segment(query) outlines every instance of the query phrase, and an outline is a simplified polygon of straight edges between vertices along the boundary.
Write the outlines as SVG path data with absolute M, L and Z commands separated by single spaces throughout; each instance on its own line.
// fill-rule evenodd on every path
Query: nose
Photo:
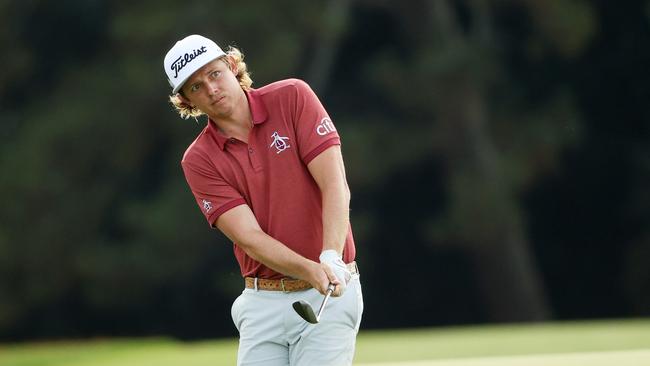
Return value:
M 208 91 L 210 95 L 213 95 L 218 94 L 219 90 L 219 87 L 217 82 L 213 80 L 209 80 L 208 82 L 207 80 Z

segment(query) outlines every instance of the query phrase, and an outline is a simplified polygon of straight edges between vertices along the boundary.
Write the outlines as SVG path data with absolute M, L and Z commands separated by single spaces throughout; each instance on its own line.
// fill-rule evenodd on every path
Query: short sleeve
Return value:
M 181 164 L 185 175 L 186 180 L 192 192 L 201 211 L 207 220 L 209 225 L 213 226 L 218 217 L 227 211 L 246 202 L 240 193 L 223 179 L 215 170 L 204 164 L 183 160 Z
M 296 131 L 298 147 L 302 161 L 307 164 L 327 148 L 333 145 L 340 145 L 340 138 L 334 124 L 320 101 L 308 84 L 301 80 L 296 80 L 296 99 L 294 119 L 294 127 Z

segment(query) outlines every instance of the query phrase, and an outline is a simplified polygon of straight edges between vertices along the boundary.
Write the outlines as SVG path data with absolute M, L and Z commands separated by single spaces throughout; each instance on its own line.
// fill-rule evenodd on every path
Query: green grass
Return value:
M 477 365 L 487 365 L 494 361 L 498 364 L 532 364 L 530 357 L 552 364 L 558 364 L 554 357 L 563 357 L 567 359 L 586 356 L 569 354 L 576 353 L 614 351 L 650 350 L 650 318 L 639 320 L 548 323 L 541 324 L 437 328 L 391 331 L 362 331 L 358 338 L 355 364 L 418 365 L 461 365 L 454 360 L 470 359 Z M 0 345 L 0 366 L 161 366 L 182 365 L 187 366 L 230 365 L 235 364 L 237 344 L 235 340 L 218 340 L 199 342 L 180 342 L 163 338 L 142 339 L 109 339 Z M 650 362 L 650 353 L 615 352 L 607 354 L 595 354 L 589 362 L 578 359 L 575 364 L 595 364 L 594 360 L 604 360 L 611 356 L 621 360 L 627 357 L 645 357 Z M 446 360 L 426 363 L 414 362 L 419 360 Z M 509 360 L 523 363 L 509 363 L 503 360 Z M 616 366 L 629 365 L 623 362 Z
M 545 323 L 530 325 L 512 325 L 446 328 L 400 331 L 366 332 L 358 337 L 356 361 L 364 362 L 420 360 L 451 358 L 578 352 L 610 351 L 615 350 L 645 349 L 650 348 L 650 319 L 640 320 L 584 322 Z
M 237 344 L 235 340 L 222 340 L 184 343 L 167 339 L 129 339 L 111 340 L 105 339 L 75 342 L 60 342 L 40 343 L 24 345 L 4 346 L 0 347 L 0 366 L 106 366 L 185 365 L 189 366 L 218 365 L 230 365 L 235 363 L 236 358 Z

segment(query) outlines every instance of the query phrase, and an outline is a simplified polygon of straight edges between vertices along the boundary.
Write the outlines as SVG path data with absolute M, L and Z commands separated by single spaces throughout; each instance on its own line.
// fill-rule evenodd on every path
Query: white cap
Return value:
M 198 35 L 191 35 L 179 41 L 169 50 L 164 59 L 164 67 L 169 83 L 173 89 L 171 94 L 176 94 L 183 85 L 192 74 L 203 66 L 221 56 L 225 55 L 224 51 L 213 41 L 205 37 Z

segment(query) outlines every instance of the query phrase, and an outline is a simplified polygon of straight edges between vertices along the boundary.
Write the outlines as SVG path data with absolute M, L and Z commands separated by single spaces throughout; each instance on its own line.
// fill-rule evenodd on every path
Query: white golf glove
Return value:
M 320 254 L 319 258 L 320 262 L 329 266 L 334 274 L 340 282 L 339 286 L 341 295 L 343 294 L 351 278 L 351 273 L 348 269 L 346 265 L 342 260 L 341 256 L 334 250 L 325 250 Z

